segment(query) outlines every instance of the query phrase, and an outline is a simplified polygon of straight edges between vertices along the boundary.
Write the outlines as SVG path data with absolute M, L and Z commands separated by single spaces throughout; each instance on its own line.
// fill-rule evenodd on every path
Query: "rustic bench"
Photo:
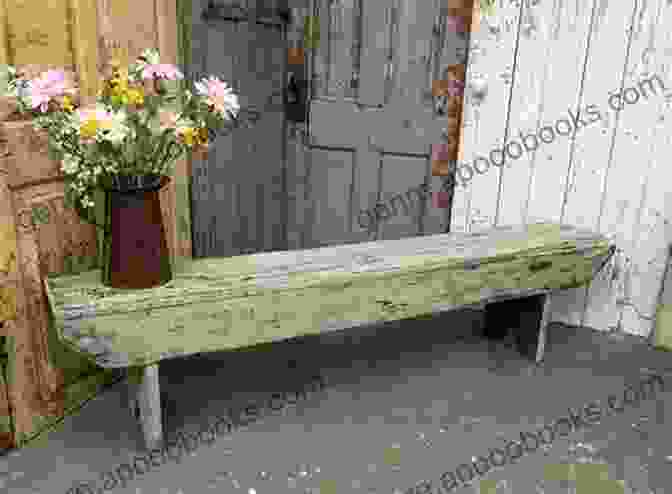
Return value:
M 139 376 L 131 408 L 137 409 L 147 447 L 157 447 L 163 442 L 158 373 L 160 362 L 182 356 L 226 350 L 353 327 L 364 324 L 403 319 L 480 304 L 486 311 L 486 330 L 494 334 L 504 318 L 519 323 L 517 338 L 519 352 L 537 362 L 542 361 L 550 295 L 555 290 L 579 286 L 589 281 L 613 252 L 613 247 L 604 236 L 569 226 L 550 224 L 535 224 L 527 226 L 497 228 L 483 233 L 445 234 L 341 245 L 307 250 L 274 252 L 224 258 L 207 258 L 188 261 L 169 284 L 146 290 L 119 290 L 101 286 L 99 271 L 46 279 L 44 284 L 52 313 L 52 323 L 62 343 L 85 354 L 101 367 L 127 369 L 130 376 Z

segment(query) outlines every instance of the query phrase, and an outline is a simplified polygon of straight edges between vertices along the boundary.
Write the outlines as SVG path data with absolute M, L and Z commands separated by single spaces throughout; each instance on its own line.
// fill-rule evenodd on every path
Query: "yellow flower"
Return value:
M 208 142 L 208 138 L 209 136 L 207 128 L 200 128 L 198 131 L 198 139 L 199 137 L 198 143 L 201 145 L 206 145 Z
M 191 147 L 196 143 L 197 135 L 197 130 L 193 128 L 189 127 L 184 127 L 186 128 L 182 128 L 180 132 L 183 139 L 186 144 Z
M 67 95 L 63 97 L 62 106 L 62 108 L 66 111 L 72 111 L 74 110 L 74 106 L 72 102 L 72 98 Z
M 144 102 L 144 97 L 143 93 L 141 89 L 131 89 L 126 92 L 128 98 L 128 102 L 133 105 L 142 105 Z
M 81 136 L 87 139 L 91 139 L 95 137 L 98 129 L 107 129 L 111 128 L 112 123 L 109 121 L 92 118 L 83 122 L 80 128 L 80 132 Z
M 112 95 L 121 96 L 128 91 L 128 79 L 121 77 L 115 77 L 110 80 L 109 84 L 111 91 Z
M 96 119 L 92 119 L 86 121 L 80 128 L 80 133 L 83 137 L 88 138 L 94 138 L 99 127 L 99 123 Z

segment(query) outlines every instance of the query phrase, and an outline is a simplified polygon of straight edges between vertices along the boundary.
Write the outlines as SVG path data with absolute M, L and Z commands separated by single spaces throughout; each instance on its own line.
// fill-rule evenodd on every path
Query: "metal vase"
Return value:
M 105 239 L 103 247 L 102 282 L 105 286 L 124 289 L 145 289 L 165 284 L 173 278 L 160 204 L 159 190 L 169 182 L 170 178 L 157 175 L 145 176 L 117 176 L 112 178 L 112 183 L 105 187 Z

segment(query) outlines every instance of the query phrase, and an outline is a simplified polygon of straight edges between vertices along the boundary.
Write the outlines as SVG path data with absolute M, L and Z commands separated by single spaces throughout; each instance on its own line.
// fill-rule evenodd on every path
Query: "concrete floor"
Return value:
M 161 364 L 161 382 L 167 438 L 174 438 L 178 431 L 197 431 L 218 420 L 229 408 L 240 409 L 254 402 L 263 406 L 256 420 L 206 443 L 193 444 L 191 454 L 172 448 L 173 459 L 154 458 L 156 465 L 108 492 L 158 494 L 245 493 L 249 494 L 447 492 L 439 488 L 442 475 L 519 437 L 595 400 L 606 410 L 608 395 L 622 399 L 626 384 L 638 384 L 650 369 L 662 375 L 666 386 L 589 427 L 576 430 L 483 475 L 487 481 L 449 491 L 457 493 L 571 493 L 574 483 L 559 473 L 561 464 L 600 463 L 608 467 L 608 478 L 625 482 L 586 488 L 585 493 L 672 493 L 672 417 L 672 353 L 652 349 L 639 338 L 551 324 L 544 365 L 538 367 L 523 359 L 505 342 L 488 342 L 478 335 L 479 312 L 465 311 L 422 319 L 362 328 L 234 352 L 187 358 Z M 81 483 L 79 492 L 105 493 L 102 475 L 143 453 L 139 430 L 125 405 L 125 387 L 123 381 L 97 396 L 43 441 L 0 458 L 0 492 L 63 494 L 79 482 L 92 481 L 88 490 Z M 277 412 L 264 407 L 275 396 L 274 409 L 295 390 L 313 388 Z M 310 387 L 311 376 L 321 375 L 326 385 Z M 423 481 L 430 481 L 432 487 L 412 489 Z M 136 463 L 141 472 L 147 467 L 140 458 Z

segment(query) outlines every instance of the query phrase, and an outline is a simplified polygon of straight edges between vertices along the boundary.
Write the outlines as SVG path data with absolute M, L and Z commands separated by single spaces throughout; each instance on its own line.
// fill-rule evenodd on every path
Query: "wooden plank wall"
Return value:
M 230 256 L 263 251 L 284 249 L 286 245 L 284 237 L 286 222 L 283 161 L 285 129 L 283 107 L 279 104 L 284 83 L 286 50 L 282 30 L 253 22 L 233 22 L 218 18 L 206 22 L 201 15 L 208 5 L 208 0 L 195 0 L 188 5 L 191 10 L 192 48 L 191 77 L 198 80 L 205 75 L 216 75 L 233 87 L 243 108 L 252 107 L 260 111 L 260 117 L 253 128 L 239 128 L 229 135 L 218 137 L 206 159 L 193 160 L 194 255 L 198 257 Z M 266 9 L 269 13 L 279 6 L 278 0 L 249 0 L 235 3 L 245 9 Z M 216 2 L 223 6 L 232 2 Z
M 642 336 L 649 336 L 672 230 L 668 226 L 672 202 L 665 203 L 669 172 L 664 165 L 672 144 L 665 113 L 671 102 L 672 82 L 669 71 L 672 58 L 672 38 L 667 28 L 672 20 L 672 4 L 666 0 L 544 0 L 497 3 L 494 15 L 481 21 L 480 29 L 472 30 L 472 59 L 467 76 L 467 101 L 461 154 L 466 162 L 512 141 L 521 142 L 520 132 L 533 134 L 543 126 L 557 126 L 562 134 L 569 129 L 562 119 L 572 122 L 569 112 L 581 111 L 585 124 L 574 136 L 556 135 L 552 142 L 540 142 L 536 152 L 527 153 L 517 160 L 509 158 L 502 169 L 491 168 L 485 175 L 476 175 L 466 190 L 458 190 L 452 224 L 454 231 L 546 220 L 561 221 L 591 228 L 614 237 L 620 250 L 613 261 L 589 287 L 570 291 L 553 303 L 553 320 L 589 326 L 599 330 L 620 330 Z M 470 87 L 481 86 L 485 75 L 488 92 L 482 101 L 472 97 Z M 621 107 L 611 94 L 624 91 L 629 103 Z M 651 87 L 645 80 L 658 75 L 666 90 L 653 78 Z M 543 137 L 550 141 L 547 130 Z

